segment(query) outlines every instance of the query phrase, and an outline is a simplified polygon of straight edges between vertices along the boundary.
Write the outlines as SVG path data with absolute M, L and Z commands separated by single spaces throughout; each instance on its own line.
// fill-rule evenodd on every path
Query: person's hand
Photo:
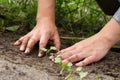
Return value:
M 104 57 L 108 51 L 116 42 L 120 40 L 120 25 L 113 17 L 98 33 L 89 38 L 79 42 L 70 47 L 60 51 L 62 53 L 58 55 L 62 58 L 64 63 L 73 62 L 78 62 L 74 65 L 79 66 L 84 66 L 90 64 L 90 63 L 98 61 Z
M 104 57 L 108 51 L 110 49 L 111 45 L 110 41 L 104 37 L 101 37 L 104 35 L 97 34 L 89 38 L 84 40 L 77 43 L 72 46 L 65 49 L 61 50 L 59 56 L 62 58 L 63 62 L 63 63 L 74 62 L 72 63 L 77 62 L 75 65 L 78 66 L 84 66 L 90 64 L 90 63 L 98 61 Z
M 39 21 L 32 31 L 27 34 L 26 35 L 22 37 L 14 43 L 14 45 L 19 46 L 20 46 L 20 51 L 22 51 L 26 53 L 29 53 L 36 43 L 39 41 L 39 52 L 38 56 L 41 57 L 43 54 L 41 50 L 40 49 L 46 46 L 46 45 L 48 41 L 48 40 L 52 40 L 54 43 L 55 47 L 59 50 L 60 48 L 60 44 L 59 37 L 56 25 L 52 21 L 42 20 L 43 21 Z

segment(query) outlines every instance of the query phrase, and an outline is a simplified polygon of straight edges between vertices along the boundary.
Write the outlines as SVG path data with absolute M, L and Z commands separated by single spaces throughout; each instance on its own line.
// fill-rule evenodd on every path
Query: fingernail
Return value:
M 15 45 L 17 45 L 16 41 L 14 44 Z
M 18 42 L 15 42 L 14 45 L 18 45 Z
M 29 48 L 28 50 L 27 48 L 25 51 L 26 54 L 30 52 Z
M 24 47 L 22 45 L 20 48 L 20 51 L 24 51 Z
M 54 61 L 54 59 L 50 59 L 53 61 Z
M 19 45 L 21 43 L 17 41 L 13 44 L 15 45 Z
M 38 57 L 42 57 L 42 54 L 40 53 L 39 52 Z
M 49 59 L 53 59 L 55 57 L 51 56 L 50 55 Z

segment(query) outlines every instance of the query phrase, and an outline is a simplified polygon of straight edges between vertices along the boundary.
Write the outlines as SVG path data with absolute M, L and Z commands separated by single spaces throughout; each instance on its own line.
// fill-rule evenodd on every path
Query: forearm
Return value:
M 51 21 L 55 22 L 55 0 L 38 0 L 38 11 L 37 9 L 38 13 L 37 11 L 37 17 L 36 18 L 37 22 L 43 20 L 43 19 L 47 19 Z
M 119 39 L 120 41 L 120 7 L 119 7 L 115 14 L 114 13 L 113 17 L 105 26 L 100 32 L 103 32 L 104 34 L 102 35 L 106 36 L 106 37 L 111 44 L 112 45 L 118 41 Z M 104 32 L 105 32 L 106 33 L 104 33 Z
M 116 42 L 120 40 L 120 25 L 113 17 L 103 28 L 99 33 L 103 35 L 104 36 L 103 39 L 104 37 L 111 46 L 115 44 Z

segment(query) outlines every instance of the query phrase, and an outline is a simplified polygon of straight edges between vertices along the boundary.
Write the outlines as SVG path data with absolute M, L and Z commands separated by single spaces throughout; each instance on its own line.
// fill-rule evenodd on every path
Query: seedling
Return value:
M 80 71 L 82 70 L 82 67 L 78 67 L 77 69 L 76 67 L 76 72 L 79 74 L 80 78 L 80 80 L 84 80 L 82 79 L 85 78 L 88 74 L 88 72 L 84 72 Z
M 76 70 L 73 70 L 72 68 L 73 64 L 71 63 L 66 63 L 68 64 L 62 63 L 62 61 L 60 57 L 56 57 L 55 59 L 54 57 L 54 62 L 60 65 L 62 68 L 60 72 L 61 76 L 62 75 L 64 70 L 67 70 L 68 74 L 65 78 L 65 80 L 74 80 L 72 77 L 72 76 L 74 73 L 78 73 L 80 77 L 80 80 L 81 80 L 87 76 L 88 74 L 88 72 L 84 72 L 80 71 L 82 70 L 82 67 L 77 67 Z
M 45 48 L 41 48 L 41 49 L 43 52 L 47 52 L 47 49 Z
M 49 55 L 51 51 L 56 51 L 57 50 L 56 47 L 52 46 L 49 48 L 51 49 L 41 48 L 42 51 L 46 53 L 47 57 Z
M 80 80 L 84 80 L 82 79 L 85 78 L 88 74 L 88 72 L 84 72 L 80 71 L 82 70 L 82 67 L 77 67 L 74 71 L 72 68 L 73 64 L 71 62 L 67 63 L 63 63 L 61 58 L 57 55 L 53 55 L 52 53 L 53 58 L 54 56 L 54 61 L 55 63 L 60 65 L 61 67 L 60 73 L 58 74 L 62 75 L 64 70 L 65 70 L 69 73 L 68 74 L 65 78 L 65 80 L 74 80 L 72 76 L 73 74 L 78 73 Z M 58 50 L 53 46 L 51 46 L 50 49 L 42 48 L 41 49 L 42 51 L 46 53 L 46 55 L 50 54 L 51 50 L 52 51 Z
M 73 65 L 72 63 L 66 63 L 68 64 L 62 63 L 62 61 L 60 57 L 55 57 L 54 60 L 55 63 L 59 64 L 62 68 L 60 71 L 60 75 L 62 75 L 64 70 L 67 70 L 69 74 L 65 77 L 65 80 L 73 80 L 71 76 L 73 74 L 73 70 L 71 69 Z

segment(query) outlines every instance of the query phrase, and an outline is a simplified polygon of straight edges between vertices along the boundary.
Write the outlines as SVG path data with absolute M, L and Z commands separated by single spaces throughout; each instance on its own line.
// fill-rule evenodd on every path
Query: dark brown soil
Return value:
M 22 35 L 15 33 L 8 32 L 4 33 L 0 33 L 0 80 L 64 80 L 64 76 L 67 74 L 63 74 L 63 77 L 59 75 L 60 68 L 59 65 L 54 64 L 53 62 L 48 59 L 48 57 L 38 58 L 37 55 L 38 51 L 37 46 L 35 47 L 31 53 L 31 55 L 25 55 L 21 52 L 19 51 L 19 47 L 13 46 L 13 43 Z M 96 77 L 97 76 L 99 76 L 99 80 L 120 80 L 120 53 L 116 52 L 112 52 L 110 50 L 108 54 L 105 58 L 98 62 L 84 67 L 84 71 L 90 72 L 89 73 L 85 80 L 97 80 Z M 66 47 L 71 44 L 68 42 L 69 43 L 64 43 L 64 47 Z M 75 75 L 76 80 L 80 80 L 77 77 L 77 75 Z

